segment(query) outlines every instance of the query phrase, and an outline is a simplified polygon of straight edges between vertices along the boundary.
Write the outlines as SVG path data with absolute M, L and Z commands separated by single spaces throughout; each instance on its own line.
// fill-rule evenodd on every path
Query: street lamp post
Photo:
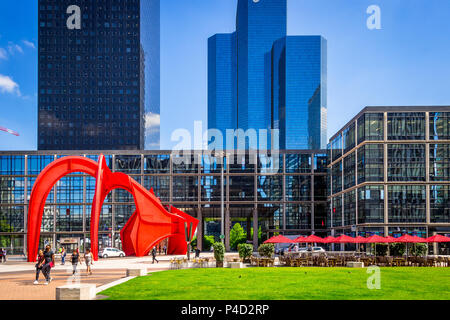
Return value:
M 221 155 L 222 159 L 221 179 L 221 242 L 224 243 L 225 229 L 225 223 L 224 218 L 225 220 L 224 213 L 224 168 L 225 162 L 224 158 L 224 154 L 222 151 Z

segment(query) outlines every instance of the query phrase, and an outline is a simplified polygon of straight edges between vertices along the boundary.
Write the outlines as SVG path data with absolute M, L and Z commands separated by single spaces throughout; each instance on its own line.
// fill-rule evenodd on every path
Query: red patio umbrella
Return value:
M 367 237 L 366 243 L 390 243 L 395 242 L 395 240 L 394 238 L 386 237 L 382 237 L 378 235 L 374 235 L 368 238 Z
M 294 243 L 307 243 L 306 238 L 307 237 L 300 236 L 293 240 Z
M 395 238 L 395 242 L 398 243 L 425 243 L 426 241 L 426 239 L 416 236 L 411 236 L 408 234 L 406 234 L 398 238 Z
M 375 244 L 375 257 L 376 255 L 376 244 L 379 243 L 390 243 L 395 242 L 395 239 L 390 237 L 382 237 L 378 235 L 374 235 L 366 239 L 366 243 L 371 243 Z
M 355 241 L 356 239 L 352 237 L 345 235 L 341 235 L 335 239 L 333 243 L 341 243 L 339 244 L 346 243 L 356 243 Z
M 440 235 L 435 235 L 425 239 L 426 243 L 435 243 L 446 242 L 450 242 L 450 238 Z
M 334 243 L 334 242 L 336 238 L 332 236 L 329 236 L 324 239 L 323 240 L 324 242 L 322 243 Z
M 300 237 L 294 240 L 294 242 L 303 243 L 324 243 L 324 239 L 320 237 L 313 235 L 311 235 L 305 238 L 301 237 Z M 297 241 L 298 240 L 300 241 Z
M 411 243 L 425 243 L 426 241 L 426 239 L 416 236 L 412 236 L 408 234 L 404 234 L 404 235 L 398 238 L 395 238 L 395 242 L 398 243 L 406 243 L 406 257 L 408 257 L 408 244 Z
M 355 243 L 360 243 L 358 244 L 365 243 L 366 243 L 367 240 L 368 239 L 361 236 L 357 236 L 355 239 Z
M 284 236 L 280 235 L 273 237 L 269 239 L 264 242 L 265 244 L 268 243 L 275 243 L 273 244 L 280 243 L 292 243 L 294 242 L 290 239 Z

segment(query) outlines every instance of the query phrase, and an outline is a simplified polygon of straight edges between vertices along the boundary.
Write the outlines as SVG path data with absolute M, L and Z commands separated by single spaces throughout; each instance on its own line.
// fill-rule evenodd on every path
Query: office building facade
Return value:
M 208 129 L 218 129 L 225 138 L 227 129 L 238 130 L 279 130 L 279 134 L 269 135 L 268 141 L 259 142 L 259 146 L 267 143 L 267 147 L 274 147 L 282 149 L 322 149 L 326 148 L 326 126 L 327 100 L 326 96 L 327 64 L 327 47 L 326 40 L 319 36 L 304 36 L 287 37 L 287 0 L 265 0 L 261 1 L 239 0 L 237 8 L 236 31 L 231 34 L 217 34 L 209 39 L 208 64 Z M 247 143 L 246 148 L 258 149 Z
M 39 0 L 38 109 L 38 150 L 137 150 L 144 149 L 146 129 L 150 140 L 147 144 L 159 148 L 159 0 L 142 1 L 138 0 L 126 1 L 110 0 L 88 1 L 65 1 Z
M 407 233 L 425 237 L 437 234 L 450 234 L 450 107 L 368 107 L 363 110 L 330 139 L 329 148 L 329 213 L 328 226 L 332 234 L 343 234 L 367 236 L 377 234 L 384 236 L 394 236 Z
M 228 156 L 224 169 L 224 196 L 225 242 L 228 249 L 231 226 L 238 221 L 246 230 L 250 241 L 259 241 L 250 237 L 252 228 L 262 230 L 262 241 L 277 232 L 294 235 L 315 232 L 320 235 L 326 235 L 327 202 L 326 187 L 327 153 L 323 150 L 313 151 L 287 151 L 271 156 L 256 153 Z M 148 189 L 152 188 L 165 205 L 173 205 L 201 220 L 197 235 L 200 240 L 208 231 L 217 236 L 217 228 L 210 227 L 221 222 L 221 212 L 222 160 L 221 156 L 193 154 L 181 159 L 169 151 L 148 151 L 142 152 L 117 151 L 104 153 L 109 167 L 115 172 L 122 172 L 129 175 Z M 33 185 L 39 173 L 49 164 L 59 158 L 70 155 L 84 156 L 96 160 L 100 151 L 61 151 L 57 152 L 32 151 L 28 152 L 0 152 L 0 239 L 2 247 L 7 247 L 10 254 L 22 254 L 26 247 L 26 226 L 28 205 Z M 47 200 L 42 221 L 41 246 L 46 242 L 57 245 L 89 247 L 90 215 L 96 180 L 86 174 L 72 174 L 63 178 L 55 185 Z M 99 247 L 114 246 L 120 248 L 120 231 L 135 210 L 132 195 L 123 190 L 114 190 L 107 197 L 103 206 L 99 228 Z

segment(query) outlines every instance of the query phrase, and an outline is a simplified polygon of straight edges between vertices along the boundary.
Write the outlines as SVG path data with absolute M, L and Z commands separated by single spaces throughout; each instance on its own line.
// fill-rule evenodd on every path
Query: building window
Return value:
M 270 175 L 268 176 L 258 176 L 257 181 L 258 179 L 258 201 L 281 201 L 282 199 L 283 188 L 282 181 L 282 176 L 277 175 L 277 176 Z
M 39 175 L 45 168 L 47 166 L 54 161 L 54 157 L 52 156 L 28 156 L 28 169 L 27 167 L 28 172 L 26 172 L 30 175 Z
M 22 203 L 24 202 L 25 184 L 25 178 L 13 177 L 0 177 L 0 204 L 7 204 Z
M 311 204 L 286 204 L 286 229 L 311 229 Z
M 450 144 L 430 144 L 430 181 L 450 181 Z
M 116 155 L 115 160 L 115 171 L 118 172 L 122 172 L 128 174 L 140 174 L 141 172 L 141 156 L 139 155 Z
M 390 144 L 388 147 L 388 181 L 425 181 L 425 165 L 426 161 L 425 152 L 425 144 Z
M 424 185 L 395 185 L 393 186 L 388 186 L 389 219 L 389 223 L 426 223 L 426 189 Z
M 0 232 L 24 232 L 24 206 L 0 206 Z
M 388 113 L 388 140 L 425 140 L 425 113 Z
M 0 156 L 0 174 L 3 175 L 23 175 L 24 173 L 25 161 L 25 157 L 23 156 Z
M 450 112 L 446 112 L 438 113 L 431 112 L 429 115 L 430 119 L 430 140 L 450 140 Z
M 358 189 L 358 224 L 371 223 L 384 223 L 384 186 L 380 185 L 378 186 L 366 186 Z
M 163 202 L 169 202 L 170 200 L 170 177 L 168 176 L 144 176 L 144 182 L 143 186 L 148 190 L 153 189 L 154 192 L 157 197 Z
M 341 227 L 342 225 L 342 196 L 337 196 L 332 199 L 332 226 L 335 227 Z
M 384 115 L 381 113 L 366 113 L 359 118 L 358 121 L 357 132 L 358 130 L 358 144 L 364 141 L 380 141 L 384 140 Z
M 355 167 L 356 167 L 355 157 L 355 153 L 353 151 L 353 153 L 344 158 L 344 190 L 354 186 L 356 182 L 356 177 L 355 175 L 356 171 Z
M 173 179 L 173 201 L 187 201 L 191 202 L 194 201 L 198 201 L 198 178 L 195 176 L 174 176 Z
M 344 225 L 349 226 L 347 225 L 352 225 L 356 224 L 356 189 L 351 191 L 344 194 Z
M 342 135 L 340 134 L 331 142 L 332 152 L 332 162 L 338 159 L 342 156 Z
M 309 154 L 286 154 L 286 172 L 289 173 L 310 173 L 312 169 L 312 156 Z
M 450 223 L 450 185 L 434 185 L 430 187 L 430 223 Z
M 342 161 L 341 161 L 336 164 L 332 166 L 332 193 L 334 194 L 342 191 Z
M 355 123 L 352 123 L 348 128 L 344 130 L 343 134 L 344 140 L 344 154 L 348 152 L 353 148 L 355 147 Z
M 311 201 L 311 176 L 286 176 L 286 201 Z
M 147 174 L 161 174 L 170 173 L 170 155 L 152 155 L 148 156 L 144 156 L 144 173 Z
M 358 159 L 358 184 L 366 182 L 377 182 L 384 181 L 384 146 L 381 144 L 367 144 L 359 148 L 357 153 Z

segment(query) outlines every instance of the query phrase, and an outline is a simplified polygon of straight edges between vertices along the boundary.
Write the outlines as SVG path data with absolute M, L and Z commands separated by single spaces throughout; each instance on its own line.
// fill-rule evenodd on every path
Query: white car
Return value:
M 125 253 L 122 251 L 118 249 L 114 248 L 105 248 L 99 253 L 99 257 L 105 258 L 114 257 L 125 257 Z

